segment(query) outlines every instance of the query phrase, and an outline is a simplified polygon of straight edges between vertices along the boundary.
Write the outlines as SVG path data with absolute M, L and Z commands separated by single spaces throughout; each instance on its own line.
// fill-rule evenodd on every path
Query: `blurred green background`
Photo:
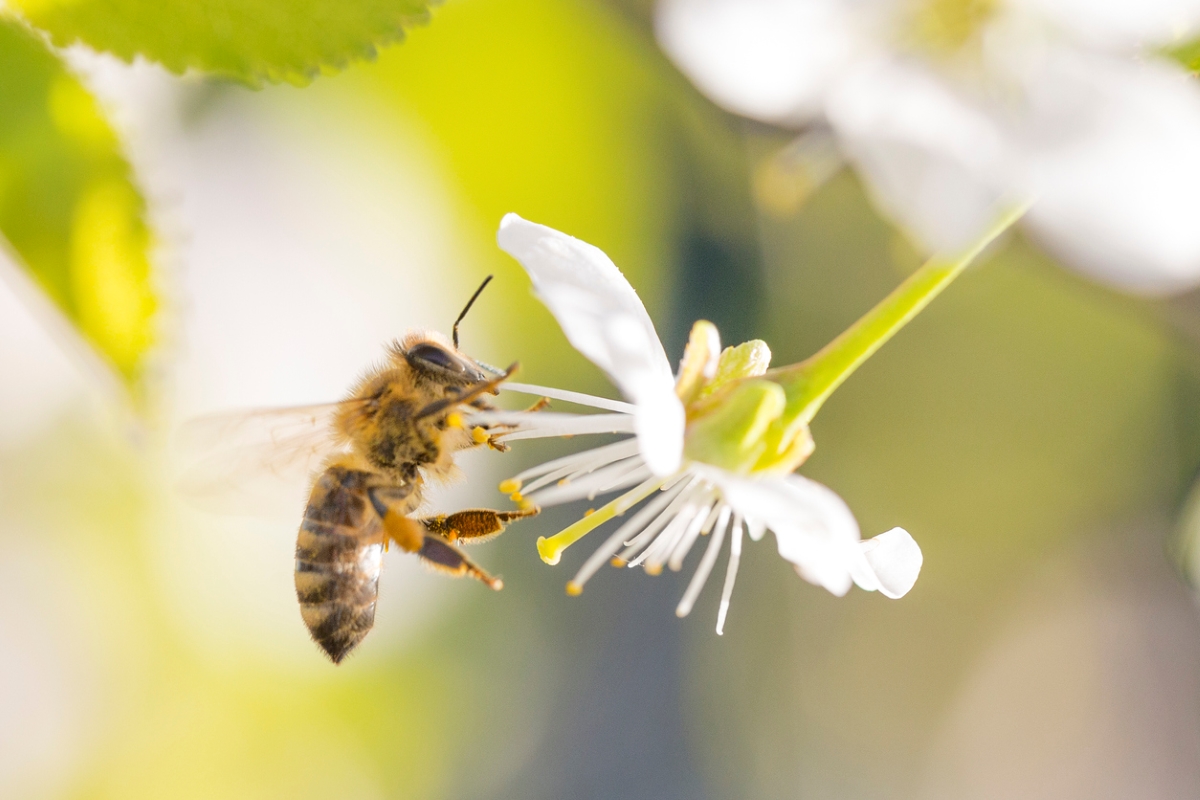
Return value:
M 653 47 L 643 5 L 559 0 L 456 0 L 377 59 L 303 87 L 258 90 L 80 55 L 80 68 L 124 145 L 52 89 L 54 65 L 3 74 L 1 99 L 45 128 L 0 148 L 0 220 L 19 259 L 38 247 L 113 269 L 92 282 L 121 287 L 107 298 L 86 283 L 42 285 L 95 342 L 113 303 L 134 304 L 154 329 L 125 328 L 110 355 L 156 342 L 145 365 L 116 364 L 139 379 L 139 412 L 130 412 L 23 276 L 10 269 L 0 306 L 0 657 L 0 796 L 19 798 L 1174 798 L 1200 795 L 1200 624 L 1173 562 L 1175 520 L 1200 461 L 1195 298 L 1150 302 L 1113 294 L 1066 273 L 1018 236 L 1008 239 L 854 376 L 813 423 L 817 452 L 802 471 L 842 494 L 869 535 L 900 524 L 921 543 L 926 564 L 914 591 L 898 602 L 856 590 L 840 600 L 800 580 L 767 541 L 748 547 L 724 637 L 715 636 L 716 585 L 682 622 L 671 613 L 686 577 L 604 571 L 574 600 L 562 588 L 590 548 L 575 547 L 555 569 L 539 562 L 533 543 L 579 514 L 569 507 L 520 524 L 474 554 L 506 580 L 503 593 L 426 574 L 398 552 L 387 555 L 376 627 L 354 658 L 334 669 L 307 639 L 290 587 L 295 517 L 225 518 L 194 511 L 172 491 L 172 429 L 197 412 L 335 400 L 389 339 L 416 325 L 445 329 L 482 275 L 498 275 L 463 327 L 463 349 L 493 364 L 521 359 L 525 380 L 609 394 L 604 378 L 569 347 L 493 234 L 509 210 L 601 246 L 641 293 L 673 358 L 694 318 L 713 319 L 729 344 L 760 336 L 783 365 L 804 358 L 853 321 L 918 265 L 905 239 L 875 216 L 854 176 L 842 172 L 793 211 L 756 206 L 753 175 L 788 137 L 726 117 L 699 97 Z M 440 507 L 503 503 L 496 482 L 562 447 L 548 444 L 464 459 L 469 481 L 433 498 Z M 28 163 L 87 159 L 89 182 L 42 191 Z M 114 234 L 91 261 L 62 243 L 99 218 Z M 153 230 L 151 298 L 122 250 Z M 103 187 L 123 170 L 127 156 L 146 202 Z

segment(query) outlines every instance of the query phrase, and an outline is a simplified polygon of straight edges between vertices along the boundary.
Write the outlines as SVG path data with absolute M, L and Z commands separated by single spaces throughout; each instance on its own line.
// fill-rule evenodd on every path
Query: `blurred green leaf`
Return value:
M 19 23 L 0 19 L 0 98 L 4 98 L 4 112 L 0 117 L 0 229 L 20 261 L 77 328 L 129 380 L 133 379 L 152 340 L 152 319 L 156 306 L 147 254 L 152 239 L 143 219 L 144 202 L 131 180 L 130 167 L 120 153 L 116 138 L 92 97 L 57 57 Z
M 148 0 L 14 0 L 13 4 L 35 25 L 48 31 L 57 45 L 64 46 L 80 41 L 130 61 L 140 55 L 160 63 L 178 74 L 194 68 L 257 86 L 264 81 L 305 84 L 321 72 L 341 70 L 353 59 L 373 59 L 377 48 L 403 38 L 405 27 L 428 21 L 429 0 Z

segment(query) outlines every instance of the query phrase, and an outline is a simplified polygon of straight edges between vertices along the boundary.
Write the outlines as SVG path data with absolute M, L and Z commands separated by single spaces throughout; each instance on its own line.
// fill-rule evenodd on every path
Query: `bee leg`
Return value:
M 426 532 L 424 526 L 418 521 L 396 510 L 396 506 L 400 505 L 413 492 L 410 485 L 394 487 L 375 487 L 368 490 L 368 498 L 383 523 L 385 549 L 389 542 L 394 542 L 406 552 L 418 552 L 422 546 Z
M 499 439 L 500 436 L 512 430 L 515 426 L 511 424 L 494 424 L 483 426 L 477 426 L 471 430 L 472 440 L 477 444 L 486 444 L 490 448 L 499 452 L 507 452 L 511 447 Z M 547 407 L 551 402 L 549 398 L 542 397 L 532 405 L 524 409 L 522 413 L 535 413 Z M 498 431 L 498 433 L 491 433 L 491 431 Z
M 464 554 L 446 540 L 434 534 L 426 534 L 418 554 L 426 564 L 439 571 L 459 577 L 466 576 L 475 578 L 494 590 L 499 590 L 504 587 L 502 580 L 491 576 L 481 568 L 475 564 Z
M 476 426 L 471 430 L 471 434 L 473 442 L 478 445 L 485 444 L 490 448 L 499 452 L 506 452 L 510 449 L 508 445 L 502 442 L 498 439 L 496 434 L 489 433 L 489 428 L 484 426 Z
M 507 524 L 512 521 L 537 515 L 541 510 L 535 506 L 529 508 L 513 511 L 499 511 L 488 509 L 468 509 L 449 515 L 441 515 L 421 520 L 427 530 L 451 542 L 462 539 L 464 543 L 476 543 L 488 540 L 502 532 Z

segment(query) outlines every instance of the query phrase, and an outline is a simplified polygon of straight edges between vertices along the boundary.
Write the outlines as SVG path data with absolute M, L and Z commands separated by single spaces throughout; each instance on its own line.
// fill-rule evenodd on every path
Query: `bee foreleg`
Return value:
M 488 509 L 468 509 L 449 515 L 441 515 L 420 520 L 429 532 L 439 535 L 449 541 L 461 540 L 465 543 L 476 543 L 488 540 L 502 532 L 507 524 L 513 520 L 536 516 L 541 510 L 534 506 L 529 508 L 513 511 L 499 511 Z
M 509 446 L 498 439 L 498 434 L 489 433 L 491 426 L 477 425 L 471 431 L 472 439 L 475 445 L 487 444 L 488 447 L 499 452 L 506 452 L 510 449 Z
M 497 424 L 476 426 L 471 432 L 475 444 L 486 444 L 490 448 L 499 452 L 506 452 L 511 448 L 499 438 L 516 428 L 515 424 Z M 535 413 L 549 406 L 551 400 L 543 397 L 525 409 L 521 413 Z M 483 410 L 490 410 L 490 405 Z
M 446 540 L 435 534 L 426 534 L 422 545 L 418 553 L 425 563 L 437 570 L 456 576 L 468 576 L 476 578 L 493 590 L 500 590 L 503 586 L 502 580 L 491 576 L 469 559 L 460 551 Z
M 551 402 L 550 398 L 545 397 L 541 397 L 534 403 L 525 409 L 524 410 L 525 413 L 534 413 L 542 410 L 549 406 Z

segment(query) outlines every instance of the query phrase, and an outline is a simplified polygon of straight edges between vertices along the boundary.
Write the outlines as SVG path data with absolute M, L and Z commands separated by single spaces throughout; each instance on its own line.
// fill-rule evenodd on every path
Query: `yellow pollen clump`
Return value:
M 611 566 L 619 568 L 625 567 L 627 563 L 625 560 L 619 557 L 613 557 L 610 561 Z
M 581 595 L 583 590 L 583 586 L 574 581 L 571 581 L 566 584 L 566 594 L 573 597 Z
M 485 443 L 489 440 L 489 435 L 483 427 L 479 426 L 475 426 L 471 431 L 471 435 L 474 442 L 481 444 Z
M 595 513 L 595 508 L 589 508 L 589 509 L 585 511 L 584 516 L 589 516 Z
M 654 576 L 659 576 L 662 572 L 662 564 L 651 564 L 647 563 L 644 567 L 644 570 L 647 575 Z
M 446 416 L 446 424 L 452 428 L 463 428 L 465 425 L 462 415 L 456 412 L 452 412 Z
M 500 492 L 507 494 L 514 494 L 519 493 L 521 486 L 521 481 L 514 479 L 506 479 L 500 483 L 498 488 Z

